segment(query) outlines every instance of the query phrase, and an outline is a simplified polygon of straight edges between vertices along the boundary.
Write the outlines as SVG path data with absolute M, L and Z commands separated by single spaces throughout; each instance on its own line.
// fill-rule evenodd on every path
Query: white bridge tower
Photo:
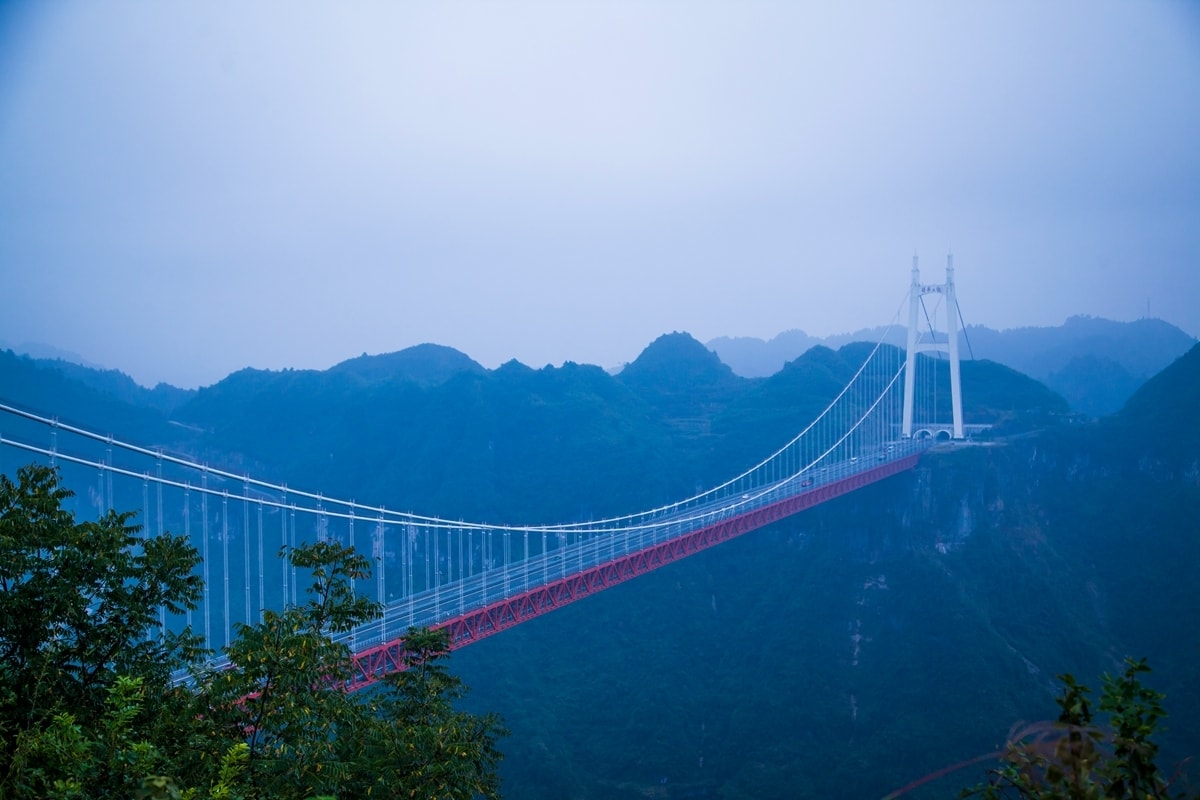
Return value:
M 959 355 L 958 350 L 958 309 L 955 292 L 953 258 L 952 254 L 947 256 L 946 282 L 942 284 L 922 284 L 919 277 L 918 258 L 914 255 L 911 275 L 910 306 L 906 358 L 902 427 L 902 437 L 912 437 L 916 362 L 917 352 L 947 352 L 949 357 L 951 390 L 953 439 L 964 439 Z M 935 336 L 923 341 L 919 335 L 918 311 L 925 294 L 942 294 L 946 310 L 946 342 L 938 342 Z

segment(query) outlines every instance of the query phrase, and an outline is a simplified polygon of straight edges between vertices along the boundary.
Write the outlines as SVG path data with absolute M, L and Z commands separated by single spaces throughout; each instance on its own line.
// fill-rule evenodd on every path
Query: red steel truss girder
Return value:
M 920 454 L 913 454 L 875 467 L 772 504 L 713 524 L 681 536 L 614 559 L 552 582 L 492 603 L 435 626 L 447 631 L 452 649 L 470 644 L 578 600 L 860 488 L 914 467 Z M 356 653 L 353 658 L 356 669 L 346 689 L 353 691 L 376 682 L 384 675 L 403 669 L 404 639 L 398 638 Z

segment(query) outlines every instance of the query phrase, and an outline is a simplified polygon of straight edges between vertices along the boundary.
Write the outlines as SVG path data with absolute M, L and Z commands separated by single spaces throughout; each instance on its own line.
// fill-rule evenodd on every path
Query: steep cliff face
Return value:
M 868 563 L 911 555 L 945 555 L 962 548 L 973 535 L 982 530 L 1007 530 L 1015 535 L 1038 526 L 1041 515 L 1037 495 L 1043 472 L 1056 466 L 1039 460 L 1036 445 L 1019 441 L 1012 443 L 942 446 L 926 454 L 914 470 L 855 495 L 846 502 L 815 509 L 809 517 L 796 519 L 796 523 L 844 540 L 852 558 Z
M 513 731 L 505 769 L 513 796 L 598 798 L 698 796 L 747 797 L 880 796 L 927 773 L 995 749 L 1015 721 L 1054 717 L 1058 673 L 1071 672 L 1092 686 L 1127 655 L 1151 658 L 1154 686 L 1168 691 L 1171 714 L 1193 719 L 1197 634 L 1176 624 L 1200 608 L 1189 574 L 1200 563 L 1194 541 L 1198 493 L 1181 479 L 1160 482 L 1149 472 L 1140 480 L 1074 435 L 1033 436 L 994 446 L 946 448 L 925 456 L 916 469 L 649 575 L 463 651 L 454 660 L 476 690 L 476 704 L 502 712 Z M 1200 751 L 1192 726 L 1182 726 L 1165 743 L 1169 759 Z M 976 779 L 965 773 L 938 787 L 941 797 Z M 1147 519 L 1142 504 L 1149 497 L 1163 510 Z

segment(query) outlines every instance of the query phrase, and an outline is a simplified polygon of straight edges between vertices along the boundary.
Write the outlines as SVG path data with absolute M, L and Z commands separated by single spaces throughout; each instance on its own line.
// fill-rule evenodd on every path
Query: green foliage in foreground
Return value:
M 1118 678 L 1105 674 L 1099 709 L 1110 714 L 1107 727 L 1096 723 L 1087 687 L 1078 683 L 1070 673 L 1059 676 L 1065 687 L 1057 701 L 1061 710 L 1057 723 L 1026 727 L 1005 749 L 1002 766 L 992 771 L 988 783 L 963 794 L 993 800 L 1016 798 L 1028 800 L 1136 800 L 1183 797 L 1172 793 L 1170 783 L 1160 772 L 1157 765 L 1158 746 L 1151 738 L 1159 721 L 1166 715 L 1161 704 L 1163 695 L 1141 685 L 1138 675 L 1151 671 L 1144 661 L 1127 660 L 1125 672 Z
M 369 561 L 340 544 L 325 542 L 298 547 L 286 555 L 313 577 L 306 602 L 238 628 L 236 640 L 224 651 L 230 667 L 196 674 L 192 688 L 173 687 L 170 674 L 195 662 L 198 642 L 190 634 L 145 641 L 145 632 L 155 630 L 159 605 L 178 611 L 195 606 L 200 588 L 192 572 L 199 558 L 187 542 L 177 537 L 142 538 L 127 514 L 110 514 L 96 523 L 77 523 L 61 506 L 68 494 L 51 468 L 22 467 L 15 483 L 0 475 L 0 798 L 153 798 L 157 800 L 241 800 L 315 797 L 446 798 L 498 797 L 498 738 L 505 733 L 494 716 L 465 714 L 452 706 L 466 689 L 440 662 L 449 645 L 442 631 L 410 630 L 405 672 L 388 679 L 380 693 L 349 695 L 338 686 L 351 672 L 351 652 L 330 638 L 378 615 L 378 606 L 351 593 L 349 581 L 368 577 Z
M 1000 765 L 988 771 L 986 782 L 961 793 L 961 798 L 978 797 L 988 800 L 1163 800 L 1196 797 L 1175 785 L 1180 776 L 1166 777 L 1158 767 L 1158 747 L 1152 738 L 1165 713 L 1162 706 L 1164 695 L 1140 684 L 1140 674 L 1151 672 L 1145 661 L 1126 660 L 1126 671 L 1119 677 L 1104 674 L 1099 709 L 1108 714 L 1107 725 L 1096 720 L 1088 686 L 1080 685 L 1070 673 L 1058 676 L 1064 689 L 1056 701 L 1061 709 L 1058 719 L 1015 726 L 1004 749 L 933 773 L 887 796 L 884 800 L 894 800 L 929 782 L 982 761 L 999 759 Z

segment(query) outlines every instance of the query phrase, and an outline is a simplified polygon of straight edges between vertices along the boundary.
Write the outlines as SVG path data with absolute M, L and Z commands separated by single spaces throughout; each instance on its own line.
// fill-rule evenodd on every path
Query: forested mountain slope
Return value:
M 1200 565 L 1200 494 L 1194 466 L 1167 473 L 1145 452 L 1169 440 L 1138 439 L 1142 457 L 1114 442 L 1108 426 L 1066 426 L 989 447 L 953 447 L 926 457 L 918 469 L 654 573 L 456 654 L 457 665 L 506 718 L 513 731 L 505 773 L 515 797 L 878 797 L 927 773 L 995 749 L 1015 721 L 1055 717 L 1056 674 L 1069 671 L 1093 687 L 1102 671 L 1119 672 L 1123 656 L 1148 657 L 1155 670 L 1149 684 L 1167 692 L 1168 722 L 1164 753 L 1172 761 L 1199 753 L 1196 658 L 1200 635 L 1190 623 L 1200 608 L 1195 572 Z M 1157 388 L 1193 385 L 1200 377 L 1195 351 L 1148 385 L 1145 394 L 1122 415 L 1124 424 L 1145 429 L 1187 416 L 1190 394 Z M 945 797 L 979 778 L 962 772 L 914 796 Z
M 988 361 L 962 365 L 968 421 L 994 422 L 1019 436 L 976 448 L 956 445 L 925 457 L 917 469 L 676 564 L 458 652 L 452 664 L 474 688 L 473 706 L 502 713 L 513 733 L 505 743 L 507 796 L 527 798 L 880 796 L 925 773 L 995 748 L 1015 720 L 1053 716 L 1054 675 L 1069 670 L 1091 684 L 1125 655 L 1149 656 L 1173 717 L 1169 757 L 1197 753 L 1196 716 L 1197 608 L 1198 435 L 1194 417 L 1200 358 L 1195 349 L 1142 388 L 1118 417 L 1097 426 L 1068 422 L 1063 399 L 1026 377 Z M 0 397 L 153 446 L 165 441 L 258 468 L 293 485 L 443 516 L 515 522 L 560 521 L 631 511 L 680 497 L 731 473 L 788 437 L 853 374 L 869 345 L 814 349 L 768 380 L 737 379 L 688 336 L 671 335 L 647 347 L 646 361 L 626 377 L 575 364 L 535 370 L 514 362 L 492 371 L 440 350 L 321 371 L 245 371 L 197 393 L 168 418 L 17 360 L 1 361 Z M 945 797 L 974 778 L 965 777 L 932 794 Z

